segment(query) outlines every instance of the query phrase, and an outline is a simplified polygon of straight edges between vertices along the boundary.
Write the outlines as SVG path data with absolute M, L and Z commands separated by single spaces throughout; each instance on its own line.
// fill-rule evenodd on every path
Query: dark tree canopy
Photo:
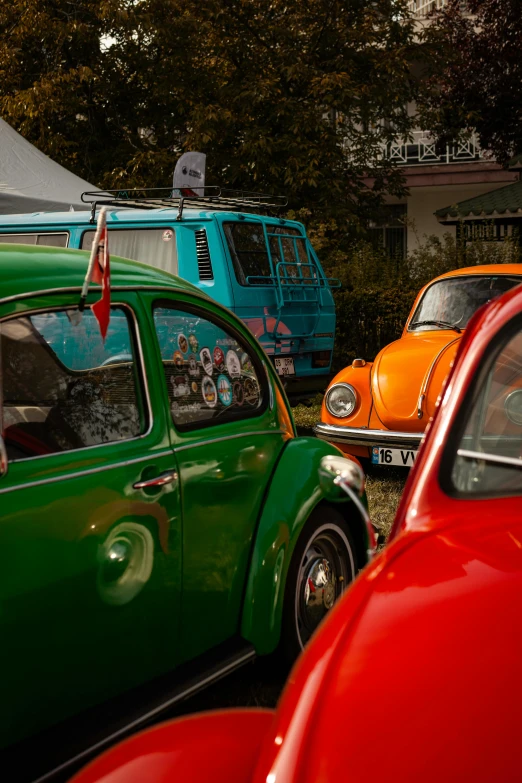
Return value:
M 40 149 L 71 170 L 99 186 L 164 186 L 170 184 L 175 161 L 184 150 L 197 149 L 207 153 L 207 183 L 289 194 L 292 208 L 308 206 L 355 217 L 376 204 L 383 192 L 402 193 L 401 174 L 381 154 L 382 146 L 396 133 L 406 136 L 411 122 L 405 107 L 415 94 L 410 67 L 416 51 L 411 22 L 402 13 L 404 0 L 238 0 L 42 0 L 11 0 L 0 7 L 0 115 Z M 376 182 L 372 190 L 365 188 L 361 180 L 369 175 Z
M 458 0 L 450 0 L 445 8 L 434 16 L 424 35 L 426 51 L 430 53 L 429 64 L 430 77 L 426 81 L 419 105 L 425 127 L 429 127 L 443 140 L 457 137 L 460 133 L 476 130 L 482 148 L 491 152 L 500 163 L 505 164 L 515 155 L 522 153 L 522 2 L 518 0 L 468 0 L 466 4 Z

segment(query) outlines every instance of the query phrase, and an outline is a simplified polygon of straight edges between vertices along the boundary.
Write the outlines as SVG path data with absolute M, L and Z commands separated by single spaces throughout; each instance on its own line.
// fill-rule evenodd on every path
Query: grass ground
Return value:
M 370 515 L 375 526 L 387 536 L 390 530 L 408 473 L 407 469 L 399 468 L 390 468 L 365 465 L 366 479 L 366 489 L 368 498 Z M 309 406 L 300 404 L 293 408 L 293 414 L 299 434 L 313 434 L 312 428 L 315 423 L 320 420 L 322 395 L 318 395 L 313 404 Z

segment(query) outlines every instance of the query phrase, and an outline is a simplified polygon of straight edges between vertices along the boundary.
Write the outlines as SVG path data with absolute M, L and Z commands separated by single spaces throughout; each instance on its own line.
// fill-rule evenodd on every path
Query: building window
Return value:
M 407 204 L 401 204 L 399 205 L 384 205 L 380 218 L 370 223 L 369 231 L 371 242 L 376 249 L 383 249 L 390 258 L 405 258 L 407 243 L 407 230 L 405 220 L 407 216 Z

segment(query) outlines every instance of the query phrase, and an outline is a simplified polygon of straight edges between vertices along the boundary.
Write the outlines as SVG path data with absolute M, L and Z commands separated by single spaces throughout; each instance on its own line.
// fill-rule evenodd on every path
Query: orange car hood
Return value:
M 433 412 L 445 378 L 455 355 L 461 335 L 446 331 L 438 333 L 431 331 L 409 334 L 385 347 L 378 355 L 373 366 L 371 385 L 375 410 L 380 420 L 387 429 L 411 432 L 423 432 Z M 423 416 L 418 416 L 419 407 Z

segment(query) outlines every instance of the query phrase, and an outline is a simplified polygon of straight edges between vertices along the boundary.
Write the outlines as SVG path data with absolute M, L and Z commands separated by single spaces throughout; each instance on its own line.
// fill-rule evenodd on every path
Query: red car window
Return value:
M 481 375 L 477 378 L 475 391 L 463 433 L 460 440 L 452 471 L 452 484 L 459 493 L 478 494 L 482 497 L 503 494 L 519 494 L 522 490 L 522 331 L 518 325 L 515 330 L 510 329 L 492 350 Z

